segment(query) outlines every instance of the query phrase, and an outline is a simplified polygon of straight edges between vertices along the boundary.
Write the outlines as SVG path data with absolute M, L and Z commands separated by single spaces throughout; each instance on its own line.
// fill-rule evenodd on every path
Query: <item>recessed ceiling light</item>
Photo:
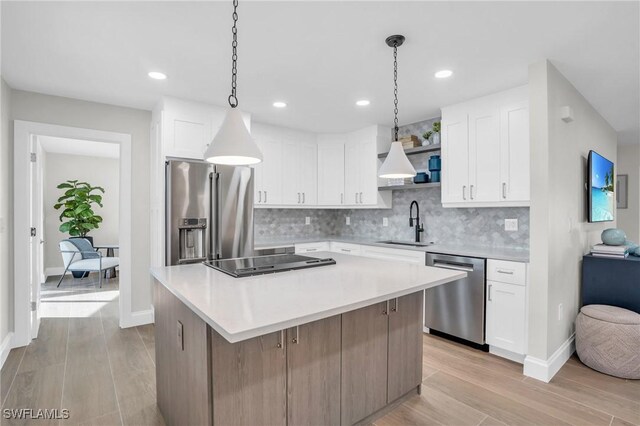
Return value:
M 159 80 L 163 80 L 167 78 L 167 75 L 163 73 L 155 71 L 153 71 L 148 73 L 148 76 L 153 79 Z
M 277 101 L 273 103 L 273 106 L 277 108 L 284 108 L 288 105 L 284 102 L 280 101 Z
M 361 100 L 358 100 L 356 103 L 357 106 L 366 106 L 370 105 L 370 101 L 365 99 Z
M 454 73 L 450 70 L 443 70 L 436 72 L 435 75 L 436 78 L 447 78 L 449 77 Z

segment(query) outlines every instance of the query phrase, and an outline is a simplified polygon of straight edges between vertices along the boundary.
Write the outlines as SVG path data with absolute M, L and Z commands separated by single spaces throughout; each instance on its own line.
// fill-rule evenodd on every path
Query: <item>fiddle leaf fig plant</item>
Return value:
M 69 180 L 58 185 L 57 188 L 64 190 L 64 194 L 58 198 L 57 202 L 54 206 L 54 209 L 58 210 L 62 209 L 59 219 L 62 223 L 59 228 L 60 231 L 75 237 L 85 237 L 90 230 L 98 228 L 103 219 L 93 211 L 92 205 L 96 204 L 103 208 L 102 197 L 98 192 L 105 193 L 103 187 L 93 186 L 86 182 L 80 182 L 77 180 Z

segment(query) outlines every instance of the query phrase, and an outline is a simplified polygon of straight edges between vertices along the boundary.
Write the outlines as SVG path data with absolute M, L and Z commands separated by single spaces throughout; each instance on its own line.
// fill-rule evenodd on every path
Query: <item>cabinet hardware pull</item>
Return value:
M 363 203 L 362 198 L 363 194 L 364 193 L 360 192 L 360 204 L 362 204 Z
M 281 330 L 279 334 L 279 339 L 277 344 L 277 348 L 281 348 L 283 347 L 284 337 L 284 330 Z
M 299 343 L 299 326 L 296 326 L 295 329 L 295 335 L 293 339 L 292 338 L 292 343 L 297 344 Z
M 474 199 L 473 190 L 474 189 L 474 185 L 471 185 L 470 188 L 470 199 L 472 200 Z
M 307 193 L 303 192 L 302 195 L 302 203 L 305 204 L 306 202 L 305 197 L 306 199 L 305 194 Z
M 506 184 L 504 181 L 502 184 L 502 195 L 505 200 L 507 198 L 506 193 Z
M 383 315 L 389 315 L 389 300 L 386 301 L 386 306 L 384 312 L 383 310 Z
M 356 205 L 358 202 L 357 195 L 357 191 L 355 194 L 354 192 L 355 200 Z
M 349 249 L 341 248 L 341 251 L 350 253 L 352 251 Z
M 466 200 L 466 186 L 467 185 L 463 186 L 462 190 L 463 200 Z
M 341 195 L 341 202 L 339 203 L 344 204 L 344 193 L 339 194 Z
M 496 272 L 503 274 L 513 275 L 514 273 L 514 271 L 510 271 L 502 269 L 497 269 Z
M 394 300 L 394 304 L 392 310 L 391 308 L 391 312 L 398 312 L 398 298 L 395 298 Z
M 311 248 L 307 249 L 308 252 L 312 252 L 318 250 L 315 248 Z
M 492 284 L 489 284 L 488 289 L 488 301 L 492 301 L 491 296 L 491 292 Z
M 264 191 L 264 202 L 267 203 L 267 191 Z
M 262 201 L 262 191 L 259 191 L 259 201 L 257 202 L 261 203 Z
M 298 199 L 297 198 L 297 203 L 300 204 L 301 199 L 301 195 L 298 191 L 297 195 Z

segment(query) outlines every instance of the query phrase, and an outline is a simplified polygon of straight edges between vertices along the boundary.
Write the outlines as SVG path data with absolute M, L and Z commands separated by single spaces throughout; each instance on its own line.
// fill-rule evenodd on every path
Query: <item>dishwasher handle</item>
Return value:
M 473 272 L 474 268 L 472 264 L 458 263 L 456 262 L 446 261 L 435 259 L 433 262 L 433 266 L 448 269 L 469 272 Z

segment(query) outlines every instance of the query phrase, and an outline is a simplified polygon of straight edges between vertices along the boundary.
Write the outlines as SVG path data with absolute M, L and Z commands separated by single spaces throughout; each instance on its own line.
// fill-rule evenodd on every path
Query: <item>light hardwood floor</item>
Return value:
M 27 347 L 12 350 L 0 374 L 0 402 L 3 408 L 69 408 L 71 419 L 52 423 L 99 425 L 164 425 L 155 403 L 154 340 L 153 325 L 122 330 L 118 326 L 117 279 L 110 280 L 101 290 L 94 281 L 79 282 L 68 278 L 58 290 L 53 281 L 43 287 L 43 318 L 39 338 Z M 423 388 L 422 395 L 413 397 L 376 422 L 377 426 L 400 425 L 583 425 L 640 425 L 640 382 L 620 379 L 598 373 L 586 367 L 574 356 L 548 384 L 523 377 L 521 365 L 432 336 L 424 335 Z M 2 425 L 30 423 L 0 419 Z M 41 419 L 30 424 L 52 424 Z

